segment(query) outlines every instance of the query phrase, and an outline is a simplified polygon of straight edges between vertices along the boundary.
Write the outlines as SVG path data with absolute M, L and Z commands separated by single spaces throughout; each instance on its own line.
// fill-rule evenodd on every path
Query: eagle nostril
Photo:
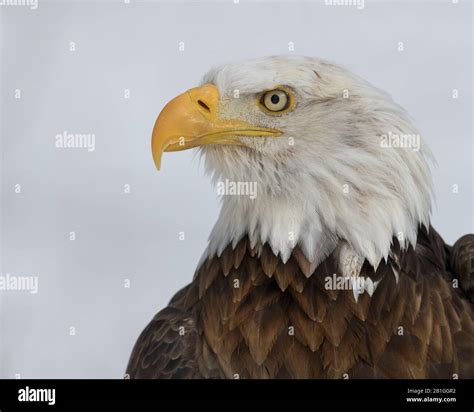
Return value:
M 202 100 L 198 100 L 197 102 L 202 108 L 210 113 L 211 111 L 210 107 L 203 101 Z

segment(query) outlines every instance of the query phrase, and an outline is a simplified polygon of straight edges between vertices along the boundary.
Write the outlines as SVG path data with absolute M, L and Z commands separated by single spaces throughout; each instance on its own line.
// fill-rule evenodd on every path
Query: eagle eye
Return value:
M 291 98 L 290 94 L 286 91 L 281 89 L 276 89 L 264 92 L 261 96 L 260 103 L 267 111 L 273 113 L 278 114 L 285 111 L 289 109 L 291 105 Z

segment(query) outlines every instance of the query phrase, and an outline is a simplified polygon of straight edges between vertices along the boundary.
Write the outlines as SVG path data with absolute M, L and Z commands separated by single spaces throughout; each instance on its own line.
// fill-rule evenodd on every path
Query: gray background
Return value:
M 219 209 L 217 196 L 193 151 L 164 155 L 161 173 L 155 170 L 150 153 L 150 135 L 157 113 L 169 99 L 198 82 L 203 73 L 213 65 L 246 58 L 288 53 L 288 42 L 294 42 L 296 54 L 320 56 L 342 64 L 387 91 L 411 113 L 440 164 L 434 172 L 437 201 L 433 223 L 449 243 L 473 229 L 472 140 L 472 2 L 465 0 L 387 2 L 366 0 L 364 9 L 325 6 L 323 2 L 258 2 L 240 1 L 146 2 L 132 1 L 80 2 L 39 0 L 39 10 L 1 5 L 2 133 L 2 275 L 39 276 L 39 294 L 22 291 L 1 291 L 0 355 L 1 377 L 121 377 L 135 339 L 155 312 L 165 305 L 174 292 L 190 281 Z M 63 132 L 96 134 L 96 151 L 55 148 L 55 135 Z M 69 52 L 69 41 L 76 42 L 76 52 Z M 15 183 L 23 186 L 21 195 L 14 192 Z M 131 99 L 123 99 L 124 89 L 130 89 Z M 131 194 L 124 194 L 124 184 L 131 184 Z M 17 88 L 22 90 L 22 99 L 13 98 Z M 450 97 L 454 88 L 459 89 L 459 99 Z M 178 42 L 185 41 L 185 51 L 178 51 Z M 405 51 L 397 51 L 398 41 L 404 42 Z M 69 241 L 70 231 L 76 231 L 76 241 Z M 459 185 L 459 194 L 452 193 L 453 184 Z M 125 279 L 131 279 L 131 288 L 124 288 Z M 68 334 L 71 326 L 76 327 L 76 336 Z M 185 232 L 185 240 L 179 240 L 180 231 Z

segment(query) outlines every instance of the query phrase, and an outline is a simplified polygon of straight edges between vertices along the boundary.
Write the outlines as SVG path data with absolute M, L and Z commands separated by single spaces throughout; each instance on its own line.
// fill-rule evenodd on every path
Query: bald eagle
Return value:
M 135 378 L 474 378 L 474 235 L 466 235 L 449 247 L 430 224 L 432 189 L 430 166 L 432 156 L 406 112 L 385 93 L 340 66 L 316 58 L 278 56 L 225 65 L 206 74 L 200 87 L 192 88 L 169 102 L 157 117 L 152 137 L 152 151 L 156 167 L 160 169 L 162 153 L 199 147 L 213 182 L 256 182 L 257 196 L 227 195 L 222 197 L 222 208 L 192 282 L 176 294 L 165 309 L 161 310 L 142 332 L 132 352 L 126 373 Z

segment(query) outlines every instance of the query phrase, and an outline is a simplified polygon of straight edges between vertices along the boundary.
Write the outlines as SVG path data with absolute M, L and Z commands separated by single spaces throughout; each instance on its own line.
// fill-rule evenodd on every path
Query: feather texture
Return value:
M 462 267 L 434 229 L 419 229 L 417 247 L 401 250 L 394 241 L 389 260 L 380 264 L 376 270 L 364 263 L 360 277 L 377 279 L 378 284 L 371 296 L 365 291 L 356 302 L 350 290 L 327 291 L 324 279 L 338 272 L 336 256 L 330 256 L 310 273 L 297 246 L 285 264 L 266 244 L 261 246 L 261 254 L 253 252 L 246 237 L 233 248 L 226 248 L 220 257 L 214 257 L 200 267 L 193 282 L 174 297 L 169 306 L 157 314 L 141 335 L 133 350 L 127 371 L 134 378 L 232 378 L 236 376 L 248 378 L 342 378 L 346 373 L 352 378 L 451 378 L 456 375 L 461 378 L 474 378 L 474 317 L 473 306 L 466 297 L 464 289 L 452 287 L 452 279 L 459 275 L 450 272 L 450 267 Z M 393 274 L 393 266 L 399 271 L 399 281 Z M 465 250 L 461 259 L 465 263 Z

